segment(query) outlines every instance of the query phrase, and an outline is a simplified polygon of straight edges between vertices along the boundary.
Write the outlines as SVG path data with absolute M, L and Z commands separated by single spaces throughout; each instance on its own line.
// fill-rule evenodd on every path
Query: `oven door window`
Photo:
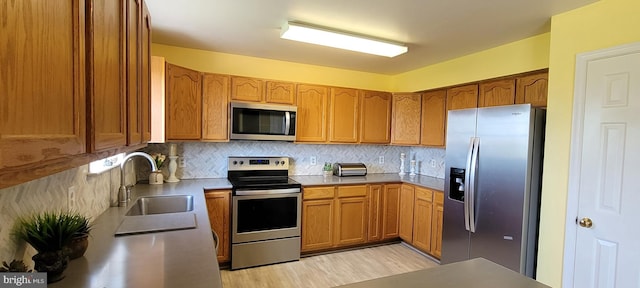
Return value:
M 260 231 L 288 228 L 294 228 L 298 226 L 297 217 L 298 197 L 293 196 L 291 197 L 252 199 L 246 199 L 238 200 L 237 205 L 237 233 Z

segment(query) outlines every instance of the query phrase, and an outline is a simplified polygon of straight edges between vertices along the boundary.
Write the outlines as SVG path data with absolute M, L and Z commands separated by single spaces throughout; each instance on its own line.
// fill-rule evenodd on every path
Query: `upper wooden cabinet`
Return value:
M 516 97 L 516 102 L 514 102 L 518 104 L 529 103 L 536 107 L 546 107 L 547 103 L 548 85 L 548 72 L 543 72 L 517 78 Z
M 202 139 L 207 140 L 224 141 L 228 140 L 228 106 L 229 84 L 230 80 L 228 75 L 224 75 L 205 73 L 203 77 L 203 92 L 202 116 L 203 120 L 202 133 Z
M 478 84 L 473 84 L 451 88 L 447 89 L 447 101 L 446 99 L 447 106 L 447 110 L 474 108 L 478 106 Z
M 88 1 L 89 10 L 94 12 L 88 15 L 87 63 L 89 72 L 93 76 L 87 78 L 87 89 L 89 101 L 88 110 L 90 119 L 88 149 L 92 152 L 121 147 L 127 145 L 127 118 L 126 77 L 126 34 L 125 17 L 126 3 L 122 1 Z
M 297 113 L 296 142 L 327 142 L 327 125 L 328 103 L 329 91 L 328 87 L 315 85 L 298 84 L 296 93 Z
M 260 79 L 236 76 L 231 76 L 231 100 L 238 101 L 242 101 L 261 102 L 263 98 L 264 85 L 264 81 Z
M 140 62 L 141 56 L 141 34 L 142 0 L 127 0 L 127 19 L 126 23 L 127 31 L 127 80 L 128 126 L 128 145 L 134 145 L 142 143 L 142 118 L 141 111 L 142 107 L 141 74 L 141 66 Z
M 420 144 L 421 116 L 421 95 L 413 93 L 407 93 L 403 94 L 393 94 L 392 115 L 392 123 L 391 132 L 392 136 L 391 140 L 391 144 L 416 145 Z
M 478 107 L 485 107 L 507 105 L 511 105 L 515 103 L 516 88 L 515 85 L 516 80 L 512 78 L 480 83 L 479 90 L 478 102 Z
M 199 72 L 168 63 L 166 63 L 166 111 L 165 115 L 166 119 L 166 136 L 167 140 L 198 140 L 201 138 L 202 124 L 202 74 Z
M 359 123 L 358 119 L 359 113 L 359 102 L 358 90 L 345 88 L 330 88 L 330 101 L 329 142 L 356 143 L 358 140 L 358 133 Z
M 269 103 L 294 105 L 296 98 L 295 83 L 288 82 L 270 81 L 266 81 L 266 89 L 265 102 Z
M 437 90 L 423 93 L 422 97 L 421 135 L 420 145 L 441 147 L 445 146 L 446 122 L 446 90 Z
M 139 61 L 141 66 L 141 104 L 142 106 L 140 110 L 142 133 L 142 142 L 146 143 L 151 140 L 151 124 L 152 126 L 151 117 L 151 40 L 151 17 L 145 2 L 143 2 L 142 17 L 141 44 L 141 60 Z M 161 125 L 160 123 L 155 125 Z
M 68 161 L 65 157 L 82 154 L 86 151 L 86 94 L 85 5 L 85 1 L 44 1 L 22 0 L 2 3 L 2 32 L 0 38 L 3 47 L 0 51 L 2 62 L 2 79 L 0 83 L 0 106 L 2 110 L 0 120 L 0 169 L 48 161 Z M 122 133 L 121 127 L 109 126 L 106 132 Z M 121 96 L 117 87 L 115 97 Z M 6 187 L 4 178 L 0 187 Z M 117 78 L 114 83 L 121 85 Z M 119 106 L 113 110 L 123 109 Z M 44 171 L 39 170 L 40 177 Z
M 372 91 L 362 90 L 360 98 L 360 136 L 359 141 L 362 143 L 368 143 L 383 144 L 390 143 L 392 98 L 392 94 L 387 92 Z

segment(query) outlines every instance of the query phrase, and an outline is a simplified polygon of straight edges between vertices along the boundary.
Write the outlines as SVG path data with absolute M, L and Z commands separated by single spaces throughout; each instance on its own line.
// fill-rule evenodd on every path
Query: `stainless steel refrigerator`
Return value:
M 445 196 L 441 264 L 482 257 L 530 277 L 535 277 L 536 256 L 543 144 L 546 110 L 531 108 L 529 104 L 448 111 L 445 169 Z

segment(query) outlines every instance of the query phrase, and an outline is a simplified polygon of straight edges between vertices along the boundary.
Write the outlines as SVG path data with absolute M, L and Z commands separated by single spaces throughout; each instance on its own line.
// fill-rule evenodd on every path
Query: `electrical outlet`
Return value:
M 70 211 L 74 211 L 76 208 L 76 187 L 74 186 L 70 186 L 68 189 L 68 210 Z
M 317 165 L 317 161 L 316 156 L 310 156 L 310 165 Z
M 432 159 L 430 162 L 430 166 L 433 168 L 436 168 L 436 160 Z
M 379 164 L 384 164 L 384 156 L 379 156 L 378 161 Z
M 185 157 L 179 157 L 178 160 L 179 164 L 177 165 L 181 168 L 187 167 L 186 166 L 186 161 Z

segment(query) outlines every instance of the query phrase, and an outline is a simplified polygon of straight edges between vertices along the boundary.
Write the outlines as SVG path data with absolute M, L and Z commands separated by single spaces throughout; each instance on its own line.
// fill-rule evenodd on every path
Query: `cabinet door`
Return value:
M 141 55 L 141 28 L 142 6 L 141 0 L 127 0 L 127 78 L 128 128 L 128 145 L 134 145 L 142 143 L 142 119 L 141 110 L 142 104 L 141 81 L 141 67 L 140 63 Z
M 515 87 L 515 79 L 505 79 L 503 80 L 499 80 L 488 82 L 481 83 L 479 87 L 479 92 L 478 101 L 479 99 L 478 107 L 485 107 L 507 105 L 511 105 L 515 103 L 515 94 L 516 96 Z
M 417 145 L 420 143 L 421 105 L 421 94 L 394 94 L 393 96 L 392 115 L 392 135 L 391 144 Z
M 94 152 L 126 146 L 127 142 L 127 133 L 126 70 L 126 36 L 125 25 L 126 5 L 125 1 L 99 1 L 88 1 L 89 9 L 92 11 L 88 25 L 89 29 L 87 45 L 88 57 L 88 69 L 91 76 L 87 78 L 90 122 L 89 151 Z
M 435 191 L 434 196 L 434 205 L 432 221 L 432 230 L 431 237 L 432 235 L 431 244 L 431 254 L 439 259 L 441 257 L 442 239 L 443 219 L 443 215 L 444 193 L 440 191 Z
M 387 92 L 371 91 L 362 91 L 360 102 L 360 137 L 359 139 L 361 143 L 368 143 L 385 144 L 390 143 L 391 119 L 392 94 Z
M 243 77 L 235 76 L 231 76 L 231 100 L 244 101 L 257 102 L 261 102 L 263 98 L 264 82 L 260 79 Z
M 151 108 L 152 135 L 151 143 L 165 143 L 165 137 L 165 81 L 166 77 L 165 64 L 165 57 L 153 56 L 151 58 L 151 74 L 150 78 L 151 84 Z
M 431 190 L 419 187 L 415 187 L 415 201 L 414 206 L 413 229 L 413 245 L 424 252 L 431 253 L 432 227 L 433 205 L 433 193 Z
M 397 238 L 399 235 L 399 224 L 400 202 L 400 196 L 401 184 L 389 184 L 384 186 L 383 201 L 383 205 L 382 209 L 383 217 L 382 221 L 383 221 L 382 235 L 383 239 Z
M 295 87 L 295 83 L 285 82 L 267 81 L 266 86 L 266 91 L 265 100 L 267 103 L 284 104 L 294 105 L 296 100 Z
M 382 207 L 383 189 L 383 185 L 369 185 L 367 197 L 368 197 L 368 212 L 369 216 L 368 231 L 368 242 L 378 241 L 382 239 L 382 222 L 383 216 Z
M 446 99 L 447 106 L 447 110 L 451 110 L 473 108 L 477 108 L 478 104 L 478 85 L 476 84 L 469 85 L 451 88 L 447 90 L 447 101 Z
M 228 109 L 229 81 L 229 77 L 230 76 L 206 73 L 203 76 L 203 103 L 202 112 L 203 116 L 202 139 L 205 140 L 228 140 Z
M 142 142 L 146 143 L 151 140 L 151 124 L 152 126 L 151 117 L 151 18 L 147 6 L 143 1 L 142 18 L 141 43 L 141 59 L 140 63 L 141 67 L 141 107 L 140 111 L 141 115 L 142 138 Z M 155 125 L 163 125 L 163 123 L 159 123 Z
M 422 100 L 421 133 L 421 144 L 427 146 L 432 146 L 441 147 L 445 146 L 445 139 L 446 129 L 445 125 L 446 119 L 446 90 L 438 90 L 422 93 Z
M 412 243 L 413 239 L 414 198 L 414 186 L 403 183 L 400 194 L 399 233 L 400 238 L 404 240 L 405 242 Z
M 367 243 L 367 228 L 368 224 L 367 201 L 367 197 L 350 197 L 348 198 L 336 198 L 336 211 L 335 234 L 336 239 L 335 244 L 337 246 L 344 246 Z M 341 189 L 339 185 L 338 190 Z
M 296 141 L 301 142 L 326 142 L 327 138 L 327 126 L 328 100 L 328 88 L 323 86 L 299 84 L 297 87 L 296 99 L 297 105 L 297 116 Z
M 546 107 L 547 103 L 547 97 L 548 73 L 546 72 L 531 75 L 519 77 L 517 80 L 516 103 L 519 104 L 529 103 L 536 107 Z
M 23 0 L 21 1 L 4 1 L 2 7 L 2 30 L 0 34 L 2 69 L 0 86 L 0 169 L 52 160 L 61 160 L 66 157 L 84 153 L 86 149 L 86 88 L 85 77 L 86 73 L 85 60 L 85 1 L 43 1 Z
M 301 246 L 301 251 L 305 252 L 329 248 L 333 247 L 334 219 L 334 199 L 327 199 L 325 200 L 304 200 L 302 209 Z
M 359 124 L 358 120 L 359 110 L 358 112 L 359 102 L 358 91 L 354 89 L 342 88 L 331 88 L 330 101 L 330 116 L 329 129 L 330 133 L 329 142 L 356 143 L 358 139 L 358 130 Z
M 201 122 L 202 108 L 202 76 L 200 72 L 167 63 L 166 68 L 166 136 L 167 140 L 199 140 L 201 136 L 202 120 Z
M 231 231 L 230 221 L 231 191 L 226 190 L 222 191 L 218 190 L 210 190 L 205 192 L 206 205 L 207 207 L 211 229 L 216 232 L 219 238 L 218 251 L 217 258 L 219 262 L 226 262 L 230 261 L 230 229 Z

